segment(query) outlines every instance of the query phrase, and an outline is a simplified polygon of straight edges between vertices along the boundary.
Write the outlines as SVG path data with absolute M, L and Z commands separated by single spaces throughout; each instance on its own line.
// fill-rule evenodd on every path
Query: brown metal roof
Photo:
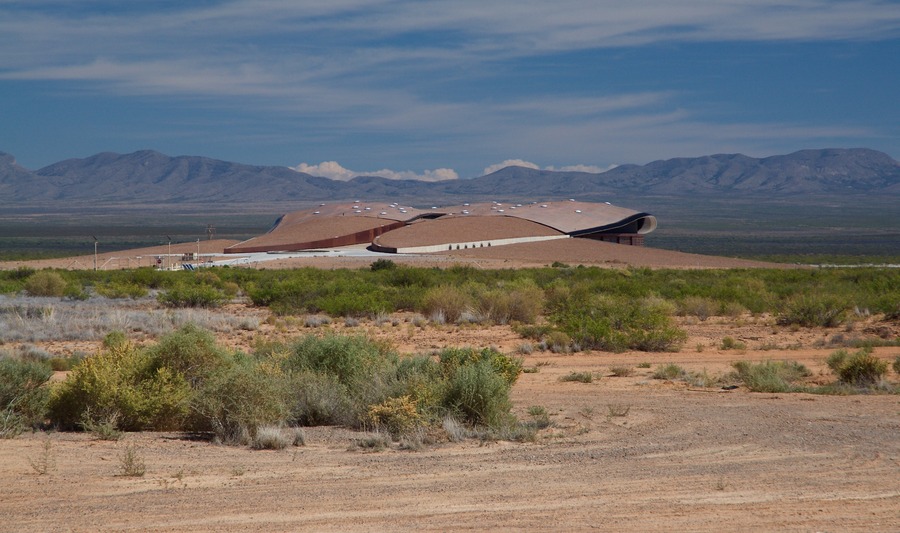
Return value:
M 503 239 L 536 236 L 560 235 L 560 232 L 546 226 L 527 220 L 506 216 L 479 216 L 447 215 L 438 219 L 417 222 L 384 234 L 376 239 L 377 245 L 388 248 L 403 248 L 482 240 Z
M 269 233 L 235 245 L 225 251 L 293 250 L 364 243 L 384 233 L 379 239 L 379 245 L 395 248 L 455 242 L 565 234 L 583 234 L 612 229 L 618 225 L 641 219 L 640 233 L 647 233 L 656 228 L 656 219 L 651 215 L 608 204 L 568 201 L 554 201 L 523 204 L 494 202 L 419 209 L 394 203 L 374 202 L 348 202 L 329 204 L 285 215 Z

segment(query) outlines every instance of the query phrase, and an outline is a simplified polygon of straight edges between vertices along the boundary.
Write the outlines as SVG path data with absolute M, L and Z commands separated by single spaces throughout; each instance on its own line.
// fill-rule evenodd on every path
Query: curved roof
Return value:
M 588 236 L 605 233 L 648 233 L 656 229 L 657 221 L 652 215 L 604 203 L 577 202 L 573 201 L 535 202 L 526 204 L 493 202 L 421 209 L 390 203 L 349 202 L 332 204 L 321 204 L 317 207 L 284 215 L 268 233 L 227 248 L 225 252 L 292 251 L 323 247 L 332 247 L 372 243 L 379 249 L 395 251 L 405 249 L 423 251 L 435 245 L 453 243 L 506 244 L 523 239 L 539 240 L 571 236 Z
M 379 247 L 400 249 L 452 243 L 460 243 L 473 241 L 506 239 L 539 236 L 552 236 L 561 235 L 561 232 L 547 226 L 523 219 L 509 216 L 488 217 L 484 216 L 474 216 L 447 215 L 435 220 L 422 220 L 384 234 L 374 239 L 373 244 Z

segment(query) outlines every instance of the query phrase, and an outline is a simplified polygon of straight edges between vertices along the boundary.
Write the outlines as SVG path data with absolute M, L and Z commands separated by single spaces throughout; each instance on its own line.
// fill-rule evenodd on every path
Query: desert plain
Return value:
M 368 434 L 340 427 L 305 427 L 305 444 L 277 451 L 216 444 L 181 433 L 131 432 L 118 441 L 99 440 L 87 433 L 32 431 L 0 443 L 0 531 L 408 531 L 412 530 L 739 531 L 900 531 L 900 396 L 893 394 L 826 395 L 803 393 L 766 393 L 652 376 L 658 368 L 673 362 L 692 374 L 713 377 L 728 375 L 735 361 L 793 360 L 810 368 L 809 386 L 835 381 L 824 360 L 850 338 L 897 339 L 900 323 L 863 315 L 837 328 L 793 328 L 778 325 L 770 314 L 675 318 L 688 337 L 680 351 L 667 353 L 521 350 L 525 340 L 509 325 L 439 324 L 414 325 L 411 313 L 395 313 L 385 320 L 334 321 L 315 330 L 360 334 L 389 341 L 402 354 L 430 353 L 448 346 L 492 347 L 522 357 L 526 369 L 512 388 L 513 412 L 524 421 L 536 405 L 548 414 L 550 423 L 527 442 L 471 438 L 456 442 L 438 433 L 415 449 L 395 442 L 379 450 L 361 446 Z M 658 251 L 641 252 L 607 244 L 596 249 L 608 255 L 580 260 L 559 249 L 546 258 L 518 248 L 504 258 L 467 256 L 429 258 L 422 264 L 475 264 L 483 268 L 516 268 L 558 260 L 620 268 L 632 264 L 651 267 L 731 268 L 730 260 Z M 258 327 L 215 333 L 219 343 L 249 351 L 256 338 L 292 338 L 312 332 L 301 320 L 271 320 L 269 311 L 240 300 L 206 313 L 252 319 Z M 99 342 L 52 341 L 37 347 L 59 355 L 100 350 Z M 141 477 L 121 474 L 125 451 L 137 451 L 147 470 Z M 309 259 L 277 264 L 278 268 L 312 265 L 334 269 L 333 259 Z M 893 361 L 900 347 L 874 347 L 876 357 Z M 594 376 L 589 383 L 561 379 L 575 372 Z M 364 269 L 370 261 L 356 259 L 342 265 Z M 896 384 L 900 377 L 890 369 L 886 379 Z M 737 341 L 729 347 L 722 343 L 727 336 Z

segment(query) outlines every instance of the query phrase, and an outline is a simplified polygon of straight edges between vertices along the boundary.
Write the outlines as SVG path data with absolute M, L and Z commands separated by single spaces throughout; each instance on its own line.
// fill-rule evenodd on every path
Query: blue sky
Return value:
M 217 1 L 0 0 L 0 150 L 13 154 L 21 165 L 33 169 L 70 157 L 86 157 L 102 151 L 127 152 L 150 148 L 172 155 L 198 155 L 251 164 L 285 165 L 344 180 L 359 173 L 432 179 L 476 176 L 509 160 L 542 168 L 606 169 L 612 165 L 725 152 L 764 157 L 805 148 L 870 147 L 900 159 L 900 2 L 867 0 L 689 0 L 608 1 L 598 0 L 435 1 L 431 0 Z

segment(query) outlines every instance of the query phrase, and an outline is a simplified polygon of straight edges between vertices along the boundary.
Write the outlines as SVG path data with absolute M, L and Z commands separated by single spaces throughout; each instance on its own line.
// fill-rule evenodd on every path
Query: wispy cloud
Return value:
M 443 168 L 431 170 L 426 170 L 421 173 L 410 171 L 396 171 L 388 169 L 360 172 L 345 168 L 335 161 L 327 161 L 316 165 L 303 163 L 291 168 L 296 171 L 340 181 L 348 181 L 360 176 L 371 176 L 382 177 L 388 179 L 399 180 L 441 181 L 459 179 L 458 175 L 453 169 Z
M 640 161 L 650 152 L 666 155 L 683 150 L 692 155 L 713 150 L 770 148 L 787 139 L 821 140 L 872 135 L 866 127 L 771 122 L 748 124 L 741 120 L 703 119 L 700 105 L 686 106 L 680 92 L 661 81 L 651 88 L 605 84 L 571 89 L 563 83 L 543 89 L 523 83 L 506 95 L 503 74 L 521 65 L 570 53 L 686 43 L 729 42 L 775 43 L 868 41 L 900 38 L 900 2 L 883 0 L 653 0 L 638 3 L 607 0 L 498 0 L 494 1 L 382 0 L 248 0 L 144 3 L 107 0 L 4 0 L 0 2 L 0 84 L 27 81 L 57 82 L 89 93 L 130 97 L 169 97 L 229 113 L 258 112 L 260 121 L 305 124 L 298 139 L 335 139 L 355 146 L 361 136 L 371 143 L 370 156 L 393 142 L 436 161 L 465 159 L 476 170 L 495 158 L 484 154 L 520 154 L 565 168 L 579 161 L 588 169 L 604 169 L 611 161 Z M 360 173 L 323 164 L 306 166 L 337 176 L 367 174 L 395 177 L 455 178 L 450 169 L 419 172 L 385 170 Z

